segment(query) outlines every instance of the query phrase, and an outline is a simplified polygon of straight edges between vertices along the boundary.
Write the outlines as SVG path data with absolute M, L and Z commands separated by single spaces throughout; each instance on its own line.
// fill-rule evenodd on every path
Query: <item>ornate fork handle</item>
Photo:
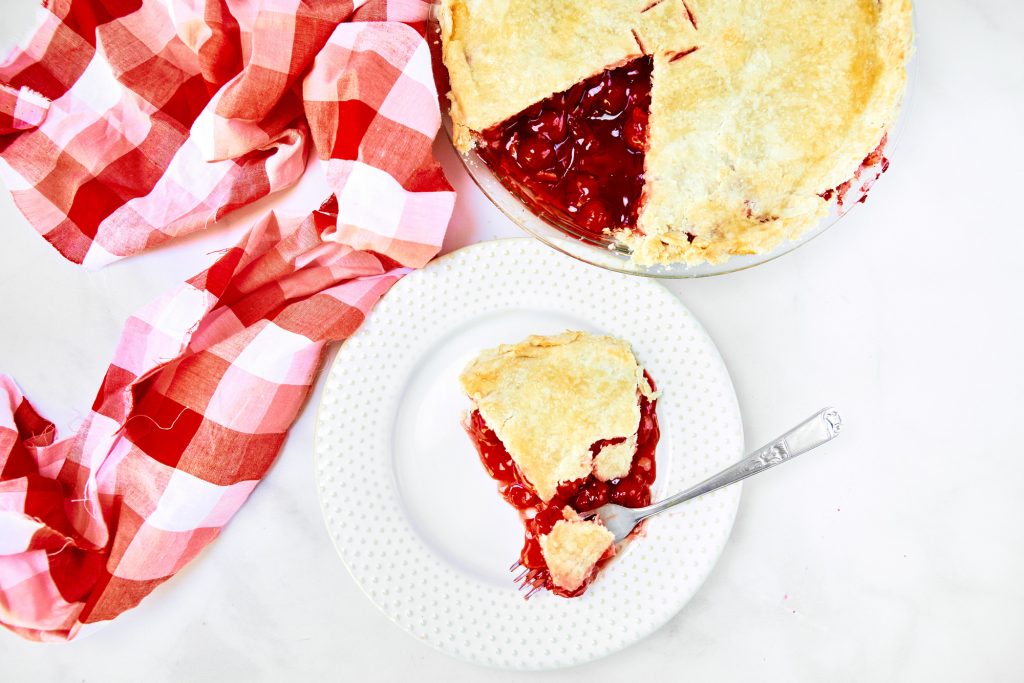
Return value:
M 839 434 L 842 426 L 842 420 L 837 410 L 830 407 L 819 411 L 802 423 L 746 457 L 742 460 L 692 487 L 652 505 L 634 510 L 637 522 L 684 502 L 741 480 L 794 458 L 829 441 Z

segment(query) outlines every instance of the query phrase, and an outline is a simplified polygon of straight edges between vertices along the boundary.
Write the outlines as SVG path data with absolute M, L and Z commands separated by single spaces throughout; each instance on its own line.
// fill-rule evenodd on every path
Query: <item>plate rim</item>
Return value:
M 743 482 L 731 486 L 733 497 L 726 511 L 729 519 L 722 543 L 706 572 L 695 584 L 693 592 L 675 609 L 670 611 L 661 619 L 652 620 L 647 628 L 634 639 L 618 647 L 612 646 L 582 661 L 540 665 L 525 662 L 517 666 L 506 666 L 498 663 L 486 662 L 447 649 L 427 638 L 421 637 L 404 625 L 372 595 L 351 564 L 331 529 L 324 493 L 325 486 L 321 480 L 320 453 L 325 400 L 330 390 L 330 379 L 343 346 L 358 335 L 363 328 L 361 324 L 352 335 L 335 346 L 328 363 L 324 363 L 324 385 L 318 398 L 314 417 L 313 454 L 314 481 L 322 521 L 336 555 L 357 587 L 370 603 L 403 633 L 447 656 L 489 670 L 526 671 L 550 671 L 572 668 L 598 661 L 631 648 L 662 629 L 667 623 L 680 614 L 702 588 L 713 572 L 732 536 L 742 497 Z M 598 268 L 558 251 L 553 251 L 529 235 L 482 240 L 445 253 L 409 275 L 432 266 L 439 266 L 470 251 L 494 248 L 499 244 L 517 243 L 527 249 L 537 249 L 539 254 L 558 254 L 557 258 L 566 258 L 578 266 L 637 280 L 643 286 L 656 286 L 666 290 L 689 314 L 691 320 L 705 335 L 710 343 L 710 348 L 721 365 L 731 390 L 730 394 L 744 449 L 745 443 L 743 420 L 734 383 L 717 345 L 701 323 L 675 294 L 665 288 L 660 279 L 638 277 Z M 406 277 L 402 277 L 384 296 L 401 286 Z M 399 503 L 398 507 L 406 514 L 405 507 Z M 417 528 L 407 520 L 411 529 Z

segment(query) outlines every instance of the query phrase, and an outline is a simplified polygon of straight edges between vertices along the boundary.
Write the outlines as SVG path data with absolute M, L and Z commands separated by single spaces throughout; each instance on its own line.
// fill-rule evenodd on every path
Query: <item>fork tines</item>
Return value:
M 523 596 L 527 600 L 542 589 L 543 589 L 547 578 L 547 570 L 543 569 L 531 569 L 522 565 L 521 561 L 516 561 L 510 568 L 510 572 L 514 573 L 519 570 L 518 574 L 514 577 L 513 581 L 519 584 L 519 592 L 528 587 L 530 588 Z

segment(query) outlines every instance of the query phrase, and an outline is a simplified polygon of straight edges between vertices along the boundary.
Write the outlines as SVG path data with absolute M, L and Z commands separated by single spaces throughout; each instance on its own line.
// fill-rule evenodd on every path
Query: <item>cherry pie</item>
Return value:
M 538 581 L 557 595 L 570 598 L 582 594 L 598 570 L 615 553 L 611 533 L 597 522 L 582 520 L 578 514 L 611 502 L 636 508 L 649 504 L 656 471 L 655 450 L 660 434 L 655 410 L 658 393 L 626 342 L 612 337 L 573 331 L 554 336 L 533 336 L 520 343 L 484 351 L 466 367 L 459 380 L 473 404 L 464 424 L 475 444 L 487 473 L 497 482 L 502 496 L 521 513 L 526 539 L 519 558 L 524 567 L 543 571 Z
M 440 0 L 439 17 L 456 145 L 462 152 L 474 147 L 508 187 L 542 216 L 582 237 L 613 238 L 630 249 L 636 264 L 721 262 L 733 255 L 764 252 L 814 226 L 855 182 L 864 193 L 886 164 L 881 148 L 898 111 L 912 35 L 909 0 L 464 0 Z

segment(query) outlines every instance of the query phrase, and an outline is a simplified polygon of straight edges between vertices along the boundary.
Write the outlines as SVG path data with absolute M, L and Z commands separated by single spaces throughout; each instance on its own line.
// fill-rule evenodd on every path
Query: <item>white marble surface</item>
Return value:
M 834 447 L 746 486 L 734 534 L 715 572 L 691 604 L 656 635 L 611 658 L 572 670 L 535 675 L 544 680 L 579 681 L 631 676 L 643 681 L 676 671 L 694 680 L 919 681 L 954 680 L 1019 681 L 1024 670 L 1024 531 L 1024 460 L 1018 451 L 1024 392 L 1024 221 L 1016 204 L 1024 185 L 1024 6 L 1012 0 L 920 0 L 917 10 L 919 73 L 911 119 L 890 171 L 862 208 L 806 248 L 757 269 L 723 277 L 669 285 L 714 335 L 733 375 L 743 411 L 748 444 L 754 446 L 828 401 L 842 408 L 850 428 Z M 276 466 L 216 543 L 144 603 L 89 638 L 62 645 L 34 645 L 0 632 L 0 664 L 4 681 L 271 680 L 477 680 L 484 671 L 436 653 L 392 626 L 360 592 L 334 554 L 319 513 L 310 458 L 315 401 L 298 420 Z M 213 260 L 207 253 L 230 243 L 259 210 L 250 210 L 222 228 L 91 274 L 65 262 L 29 228 L 4 191 L 0 199 L 3 246 L 0 252 L 0 370 L 13 374 L 41 410 L 68 430 L 90 405 L 124 319 L 133 309 Z M 446 248 L 517 232 L 470 184 L 455 159 L 440 145 L 447 168 L 462 194 Z M 31 0 L 4 0 L 0 36 L 6 43 L 29 23 Z M 276 200 L 297 208 L 302 193 Z M 494 680 L 514 680 L 515 674 L 493 673 Z

